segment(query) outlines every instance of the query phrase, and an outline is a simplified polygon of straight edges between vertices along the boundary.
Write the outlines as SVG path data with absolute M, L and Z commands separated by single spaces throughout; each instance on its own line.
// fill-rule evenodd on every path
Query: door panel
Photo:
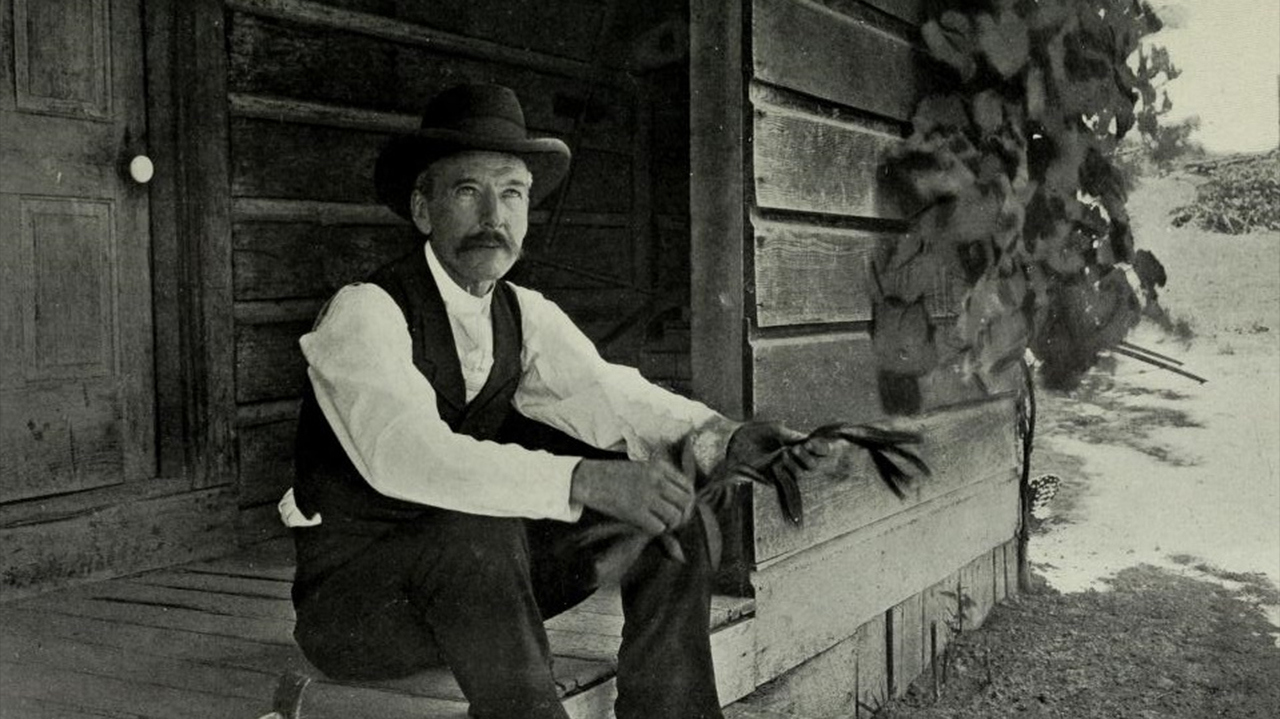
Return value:
M 145 152 L 145 131 L 140 0 L 0 0 L 4 47 L 0 94 L 0 321 L 0 502 L 75 491 L 149 477 L 154 474 L 154 417 L 147 188 L 130 180 L 126 169 L 131 156 Z

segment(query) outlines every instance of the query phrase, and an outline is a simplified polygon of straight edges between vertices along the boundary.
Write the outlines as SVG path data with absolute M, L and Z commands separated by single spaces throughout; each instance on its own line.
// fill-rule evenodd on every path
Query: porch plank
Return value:
M 291 600 L 291 585 L 290 581 L 213 574 L 180 570 L 144 574 L 130 578 L 133 583 L 196 590 L 218 594 L 227 594 L 248 597 L 258 597 Z
M 205 719 L 211 716 L 256 716 L 261 714 L 265 703 L 261 700 L 176 689 L 143 682 L 129 681 L 55 668 L 0 660 L 0 676 L 4 676 L 4 692 L 7 697 L 16 697 L 46 702 L 67 703 L 89 710 L 103 710 L 132 716 L 154 717 L 158 719 Z

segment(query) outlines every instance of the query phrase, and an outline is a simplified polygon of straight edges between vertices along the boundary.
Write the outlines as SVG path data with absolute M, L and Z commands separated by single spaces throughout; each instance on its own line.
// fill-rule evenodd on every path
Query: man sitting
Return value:
M 721 461 L 739 424 L 644 381 L 635 370 L 607 363 L 560 309 L 539 294 L 501 280 L 519 257 L 531 206 L 554 190 L 568 169 L 570 150 L 557 139 L 527 137 L 521 106 L 510 89 L 493 85 L 464 85 L 443 92 L 428 104 L 420 131 L 394 139 L 379 157 L 375 175 L 379 197 L 427 238 L 423 248 L 338 291 L 301 343 L 310 380 L 299 421 L 296 484 L 280 505 L 295 538 L 298 564 L 293 592 L 297 641 L 312 664 L 335 679 L 373 679 L 405 676 L 442 662 L 450 666 L 477 717 L 566 717 L 554 684 L 543 621 L 585 599 L 596 587 L 594 547 L 570 551 L 575 533 L 605 518 L 621 519 L 652 535 L 673 531 L 686 559 L 676 562 L 652 542 L 621 582 L 625 626 L 618 661 L 617 717 L 720 717 L 708 636 L 710 561 L 691 482 L 667 460 L 674 445 L 690 441 L 699 469 L 706 474 Z M 781 426 L 750 424 L 732 440 L 741 451 L 795 437 Z

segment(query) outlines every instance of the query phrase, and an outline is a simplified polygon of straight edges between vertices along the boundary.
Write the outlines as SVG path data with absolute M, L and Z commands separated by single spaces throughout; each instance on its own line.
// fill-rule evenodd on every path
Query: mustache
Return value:
M 475 232 L 464 237 L 459 244 L 459 251 L 489 247 L 495 244 L 515 250 L 513 241 L 504 233 L 495 229 L 487 229 Z

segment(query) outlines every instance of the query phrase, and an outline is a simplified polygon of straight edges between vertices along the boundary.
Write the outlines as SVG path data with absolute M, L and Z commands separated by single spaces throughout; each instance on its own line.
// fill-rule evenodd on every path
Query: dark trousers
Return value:
M 451 667 L 476 717 L 567 717 L 557 695 L 543 620 L 571 608 L 596 590 L 591 550 L 564 551 L 577 531 L 602 517 L 588 512 L 578 524 L 489 517 L 437 510 L 396 529 L 295 598 L 297 612 L 296 639 L 311 663 L 336 679 L 386 679 L 406 676 L 442 662 Z M 687 560 L 682 564 L 667 557 L 656 542 L 650 543 L 621 585 L 625 625 L 619 655 L 617 715 L 620 719 L 721 717 L 711 658 L 708 626 L 711 569 L 699 512 L 677 534 Z

